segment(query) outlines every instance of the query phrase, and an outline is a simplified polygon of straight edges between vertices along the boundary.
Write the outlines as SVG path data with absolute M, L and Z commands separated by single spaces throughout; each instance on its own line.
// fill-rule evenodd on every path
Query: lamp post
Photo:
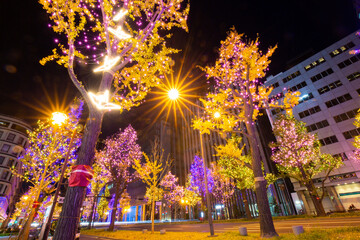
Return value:
M 203 137 L 200 131 L 199 130 L 200 143 L 201 153 L 203 160 L 204 182 L 205 180 L 205 194 L 206 202 L 208 213 L 208 219 L 210 231 L 210 236 L 215 236 L 214 233 L 214 229 L 212 216 L 211 211 L 212 213 L 211 207 L 209 191 L 208 186 L 207 171 L 203 142 Z M 168 91 L 168 96 L 170 100 L 174 101 L 178 100 L 177 99 L 180 95 L 179 91 L 175 88 L 173 88 Z M 217 112 L 214 114 L 214 118 L 219 118 L 221 113 Z M 200 114 L 199 110 L 199 106 L 195 106 L 197 107 L 197 112 L 198 118 Z
M 66 155 L 62 168 L 60 175 L 60 177 L 54 196 L 53 202 L 48 216 L 43 235 L 42 240 L 47 240 L 51 226 L 51 224 L 55 208 L 62 183 L 67 165 L 67 163 L 69 159 L 71 150 L 75 136 L 78 131 L 81 131 L 81 125 L 77 125 L 74 129 L 72 133 L 71 138 Z M 56 112 L 57 113 L 53 113 L 53 124 L 61 125 L 64 124 L 67 119 L 66 115 L 62 113 Z

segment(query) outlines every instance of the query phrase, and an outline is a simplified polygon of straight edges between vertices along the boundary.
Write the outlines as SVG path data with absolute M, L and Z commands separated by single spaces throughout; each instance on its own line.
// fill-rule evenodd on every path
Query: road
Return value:
M 292 233 L 292 226 L 301 225 L 305 228 L 305 230 L 309 229 L 320 228 L 329 228 L 349 226 L 360 226 L 360 217 L 353 217 L 349 218 L 324 218 L 304 219 L 282 220 L 278 220 L 274 221 L 275 227 L 278 233 Z M 210 227 L 206 224 L 185 224 L 161 224 L 155 225 L 155 231 L 159 231 L 161 229 L 166 229 L 166 231 L 183 232 L 208 232 Z M 246 227 L 249 233 L 260 233 L 259 222 L 239 222 L 237 223 L 214 223 L 215 233 L 219 233 L 233 231 L 238 231 L 239 226 Z M 117 229 L 128 230 L 134 230 L 139 231 L 143 229 L 150 229 L 150 224 L 133 224 L 127 225 L 118 226 Z M 82 236 L 80 240 L 104 240 L 110 238 L 103 238 L 86 236 Z

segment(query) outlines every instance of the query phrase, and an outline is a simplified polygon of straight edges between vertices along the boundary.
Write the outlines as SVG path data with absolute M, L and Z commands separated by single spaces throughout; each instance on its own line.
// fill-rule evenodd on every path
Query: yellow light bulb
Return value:
M 214 114 L 214 118 L 216 118 L 216 119 L 220 117 L 222 115 L 218 112 L 215 112 Z

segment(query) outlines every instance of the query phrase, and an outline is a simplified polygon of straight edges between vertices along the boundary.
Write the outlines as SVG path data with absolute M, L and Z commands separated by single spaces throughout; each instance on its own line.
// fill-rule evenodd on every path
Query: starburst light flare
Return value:
M 107 56 L 105 56 L 104 63 L 103 65 L 98 67 L 99 68 L 94 69 L 94 72 L 107 71 L 111 69 L 120 59 L 120 57 L 119 56 L 114 58 L 111 58 Z
M 131 38 L 131 35 L 126 33 L 123 31 L 121 26 L 119 26 L 115 29 L 114 29 L 110 27 L 108 28 L 109 32 L 116 36 L 117 38 L 121 40 L 122 39 L 126 39 Z
M 216 119 L 220 117 L 222 115 L 218 112 L 215 112 L 214 114 L 214 118 L 216 118 Z
M 109 102 L 109 90 L 106 90 L 103 94 L 99 93 L 95 94 L 91 92 L 88 92 L 88 94 L 93 104 L 95 104 L 96 107 L 101 110 L 110 110 L 121 109 L 121 106 L 113 103 Z
M 173 88 L 174 89 L 170 89 L 168 93 L 169 98 L 172 100 L 176 100 L 179 96 L 179 92 L 178 90 Z
M 67 115 L 61 112 L 56 112 L 52 113 L 52 124 L 55 125 L 59 125 L 59 126 L 63 124 L 64 124 L 68 117 L 67 116 Z
M 113 17 L 113 21 L 118 21 L 124 16 L 128 13 L 128 11 L 123 9 L 122 9 Z

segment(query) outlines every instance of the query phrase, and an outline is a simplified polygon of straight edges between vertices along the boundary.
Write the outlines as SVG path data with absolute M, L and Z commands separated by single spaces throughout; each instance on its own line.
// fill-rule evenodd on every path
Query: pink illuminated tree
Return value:
M 117 134 L 105 140 L 105 145 L 104 149 L 96 153 L 96 158 L 99 165 L 108 177 L 109 181 L 112 182 L 115 190 L 115 197 L 111 215 L 111 221 L 109 227 L 109 231 L 113 231 L 119 201 L 122 194 L 126 189 L 129 183 L 133 181 L 134 179 L 130 170 L 132 169 L 135 160 L 141 159 L 142 155 L 140 146 L 136 143 L 137 139 L 137 134 L 130 124 L 123 132 L 119 131 Z
M 162 83 L 163 75 L 170 72 L 171 54 L 179 51 L 168 46 L 166 40 L 172 36 L 167 32 L 173 28 L 188 30 L 186 22 L 189 11 L 189 4 L 181 0 L 149 0 L 145 1 L 123 0 L 70 0 L 40 0 L 39 2 L 47 13 L 51 22 L 47 25 L 59 36 L 54 41 L 57 46 L 53 51 L 51 55 L 42 59 L 41 64 L 54 60 L 67 69 L 70 79 L 85 101 L 89 111 L 82 144 L 76 165 L 92 165 L 97 140 L 100 133 L 104 114 L 112 109 L 122 112 L 140 104 L 151 88 Z M 54 240 L 66 240 L 74 238 L 78 219 L 84 196 L 85 187 L 68 187 L 54 238 Z M 95 65 L 93 77 L 78 73 L 90 71 L 89 67 Z
M 277 168 L 279 173 L 291 178 L 295 179 L 305 186 L 309 192 L 311 198 L 316 210 L 318 216 L 326 216 L 322 201 L 325 192 L 324 185 L 330 174 L 333 170 L 341 166 L 343 163 L 340 157 L 335 158 L 328 154 L 321 153 L 321 145 L 316 135 L 308 133 L 304 122 L 299 121 L 291 115 L 280 115 L 274 123 L 274 128 L 273 130 L 277 140 L 277 142 L 269 144 L 273 152 L 271 159 L 277 163 Z M 313 180 L 315 177 L 320 180 L 322 188 L 322 194 L 319 194 L 314 184 Z

